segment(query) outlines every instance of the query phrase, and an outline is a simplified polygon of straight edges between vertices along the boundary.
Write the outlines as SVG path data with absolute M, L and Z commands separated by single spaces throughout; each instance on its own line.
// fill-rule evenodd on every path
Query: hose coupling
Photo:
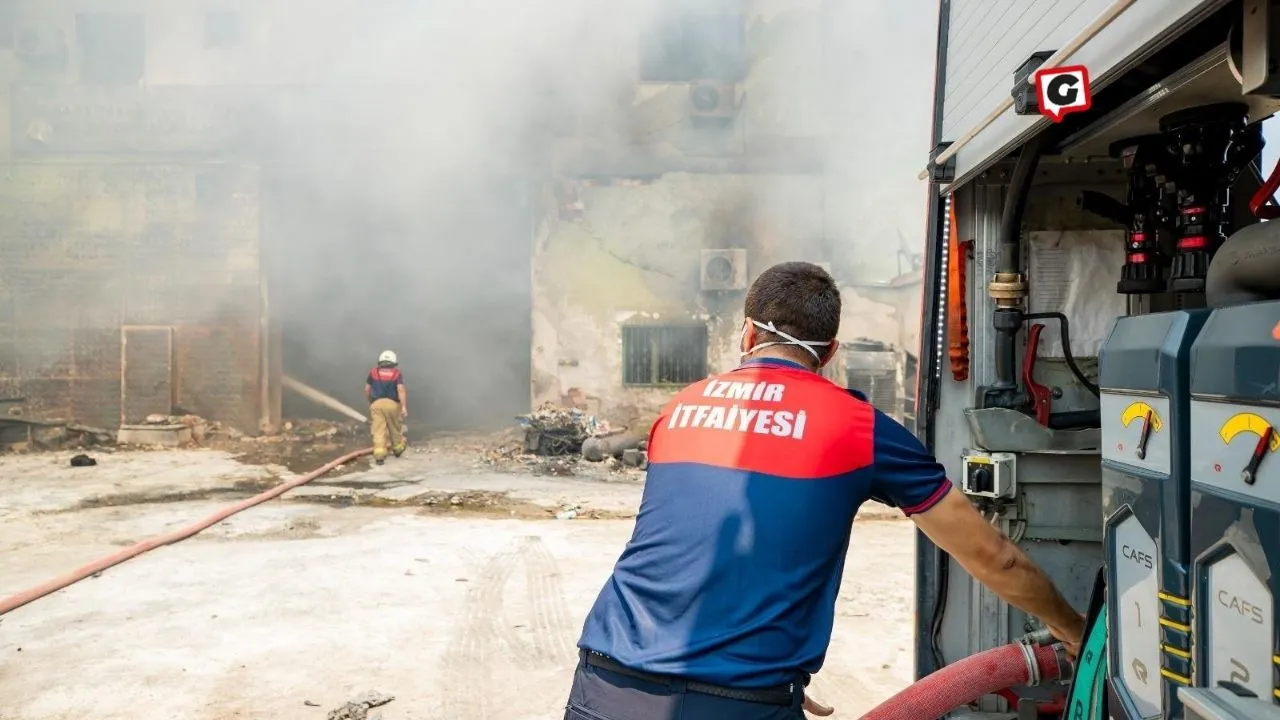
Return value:
M 1075 676 L 1075 663 L 1069 656 L 1065 645 L 1058 643 L 1053 648 L 1055 655 L 1055 659 L 1060 670 L 1060 678 L 1070 678 Z
M 1041 628 L 1041 629 L 1028 633 L 1018 640 L 1020 643 L 1038 646 L 1047 646 L 1057 642 L 1051 632 L 1048 628 Z
M 1041 676 L 1038 662 L 1036 656 L 1034 646 L 1025 642 L 1020 642 L 1016 644 L 1022 653 L 1023 658 L 1027 665 L 1028 675 L 1028 680 L 1026 684 L 1029 686 L 1036 686 L 1040 684 L 1041 680 Z
M 1020 305 L 1022 301 L 1027 295 L 1027 285 L 1021 273 L 997 272 L 987 287 L 989 296 L 995 301 L 998 307 L 1015 307 Z

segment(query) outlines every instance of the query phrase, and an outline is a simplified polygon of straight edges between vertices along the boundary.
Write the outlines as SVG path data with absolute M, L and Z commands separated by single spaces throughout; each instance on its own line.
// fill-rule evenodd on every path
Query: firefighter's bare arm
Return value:
M 1074 610 L 1040 568 L 1033 563 L 1009 538 L 986 521 L 959 490 L 952 489 L 942 500 L 928 510 L 912 516 L 912 520 L 936 545 L 954 558 L 972 576 L 1008 603 L 1042 620 L 1056 637 L 1063 642 L 1074 652 L 1083 634 L 1084 618 Z
M 403 383 L 397 383 L 397 393 L 402 417 L 407 417 L 408 413 L 407 408 L 407 392 Z
M 372 402 L 372 386 L 368 383 L 366 383 L 364 390 L 365 397 L 367 402 Z

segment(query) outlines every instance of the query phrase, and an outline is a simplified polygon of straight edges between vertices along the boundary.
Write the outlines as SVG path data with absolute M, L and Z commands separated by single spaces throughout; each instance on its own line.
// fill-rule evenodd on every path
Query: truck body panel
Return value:
M 1014 73 L 1034 52 L 1058 50 L 1088 28 L 1115 0 L 1081 0 L 1078 4 L 1056 0 L 951 0 L 943 3 L 941 11 L 948 14 L 946 50 L 940 61 L 946 64 L 941 142 L 955 141 L 975 127 L 1009 96 L 1014 84 Z M 1095 93 L 1207 15 L 1227 4 L 1222 0 L 1138 0 L 1070 57 L 1070 64 L 1083 64 L 1089 69 Z M 1030 135 L 1045 129 L 1051 122 L 1037 114 L 1021 116 L 1008 109 L 955 155 L 955 185 L 963 184 L 1007 155 Z
M 1156 473 L 1144 459 L 1134 460 L 1132 405 L 1169 409 L 1188 403 L 1186 382 L 1162 380 L 1158 390 L 1134 381 L 1101 393 L 1098 365 L 1118 318 L 1211 307 L 1205 279 L 1213 257 L 1238 229 L 1259 222 L 1249 202 L 1271 168 L 1259 166 L 1260 122 L 1280 109 L 1280 62 L 1259 83 L 1270 90 L 1244 94 L 1239 66 L 1280 55 L 1280 42 L 1254 27 L 1280 19 L 1277 0 L 1137 0 L 1058 64 L 1088 67 L 1095 108 L 1060 122 L 1007 109 L 983 126 L 1014 88 L 1014 72 L 1035 53 L 1052 53 L 1071 43 L 1116 3 L 1103 0 L 1064 3 L 1045 0 L 941 0 L 927 223 L 925 279 L 917 401 L 918 435 L 979 510 L 1041 566 L 1077 610 L 1087 608 L 1097 577 L 1110 584 L 1107 627 L 1149 622 L 1154 607 L 1161 632 L 1128 635 L 1141 646 L 1109 648 L 1113 666 L 1147 658 L 1126 682 L 1114 667 L 1104 681 L 1111 720 L 1179 720 L 1184 717 L 1250 718 L 1280 704 L 1280 640 L 1276 640 L 1272 698 L 1184 691 L 1205 684 L 1206 673 L 1192 667 L 1204 652 L 1192 628 L 1197 602 L 1184 546 L 1193 538 L 1209 549 L 1203 563 L 1217 562 L 1213 529 L 1196 528 L 1185 456 L 1177 472 Z M 916 669 L 918 678 L 979 651 L 1007 644 L 1038 628 L 1038 621 L 1000 601 L 922 536 L 917 546 Z M 1152 542 L 1157 582 L 1119 582 L 1107 554 L 1147 560 L 1121 532 L 1134 529 L 1122 511 L 1162 517 Z M 949 339 L 949 258 L 958 255 L 964 259 L 968 355 L 953 367 Z M 965 484 L 975 457 L 1016 459 L 1007 494 L 984 494 Z M 1032 717 L 989 695 L 950 715 L 990 720 Z M 1147 366 L 1120 339 L 1110 377 L 1136 377 Z M 1061 699 L 1065 685 L 1012 689 L 1023 700 Z M 1023 287 L 1016 299 L 1000 298 L 987 284 L 1012 273 Z M 1026 192 L 1014 189 L 1020 152 L 1037 157 Z M 1258 297 L 1260 313 L 1280 313 L 1280 282 Z M 1156 275 L 1138 290 L 1128 272 L 1149 261 Z M 1036 416 L 1033 392 L 1051 391 L 1048 417 Z M 1117 607 L 1152 588 L 1159 591 L 1126 615 Z M 955 141 L 963 141 L 950 163 L 938 167 L 932 159 Z M 1237 493 L 1226 492 L 1216 516 L 1233 517 Z M 1019 323 L 1012 333 L 998 321 L 1015 307 Z M 1150 153 L 1131 163 L 1121 158 L 1140 144 Z M 1001 400 L 993 392 L 1013 379 L 1017 392 Z M 1070 320 L 1071 337 L 1059 336 L 1056 315 Z M 1037 322 L 1049 340 L 1030 341 L 1029 327 Z M 1147 678 L 1152 684 L 1136 704 L 1132 690 Z M 1104 455 L 1120 470 L 1104 482 Z M 1268 689 L 1259 669 L 1249 675 L 1257 690 Z M 1275 578 L 1259 578 L 1268 592 L 1275 594 Z M 1194 424 L 1175 412 L 1181 433 Z M 1183 697 L 1196 698 L 1196 710 L 1181 707 Z M 1019 248 L 1007 266 L 1009 241 Z

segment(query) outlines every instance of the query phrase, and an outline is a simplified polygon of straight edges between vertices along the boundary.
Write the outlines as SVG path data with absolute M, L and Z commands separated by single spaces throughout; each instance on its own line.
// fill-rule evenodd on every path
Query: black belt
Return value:
M 783 685 L 765 688 L 731 688 L 693 681 L 685 681 L 679 678 L 648 673 L 631 669 L 608 657 L 592 651 L 583 651 L 582 656 L 587 665 L 650 683 L 670 686 L 676 683 L 683 683 L 684 691 L 734 700 L 778 706 L 791 706 L 794 701 L 794 684 Z

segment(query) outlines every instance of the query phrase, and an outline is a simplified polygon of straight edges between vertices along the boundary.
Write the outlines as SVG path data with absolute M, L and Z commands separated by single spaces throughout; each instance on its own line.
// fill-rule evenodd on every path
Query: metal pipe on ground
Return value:
M 354 409 L 342 403 L 336 399 L 287 375 L 282 378 L 284 387 L 310 400 L 360 422 L 368 422 L 368 418 Z
M 647 439 L 647 433 L 625 431 L 613 435 L 589 438 L 583 442 L 581 452 L 584 459 L 593 462 L 602 462 L 608 457 L 620 458 L 626 450 L 638 448 L 642 442 Z
M 313 471 L 223 509 L 204 519 L 187 526 L 139 543 L 46 582 L 0 600 L 0 616 L 51 594 L 151 550 L 184 540 L 236 514 L 281 495 L 290 490 L 313 480 L 345 464 L 373 452 L 370 447 L 344 455 Z

